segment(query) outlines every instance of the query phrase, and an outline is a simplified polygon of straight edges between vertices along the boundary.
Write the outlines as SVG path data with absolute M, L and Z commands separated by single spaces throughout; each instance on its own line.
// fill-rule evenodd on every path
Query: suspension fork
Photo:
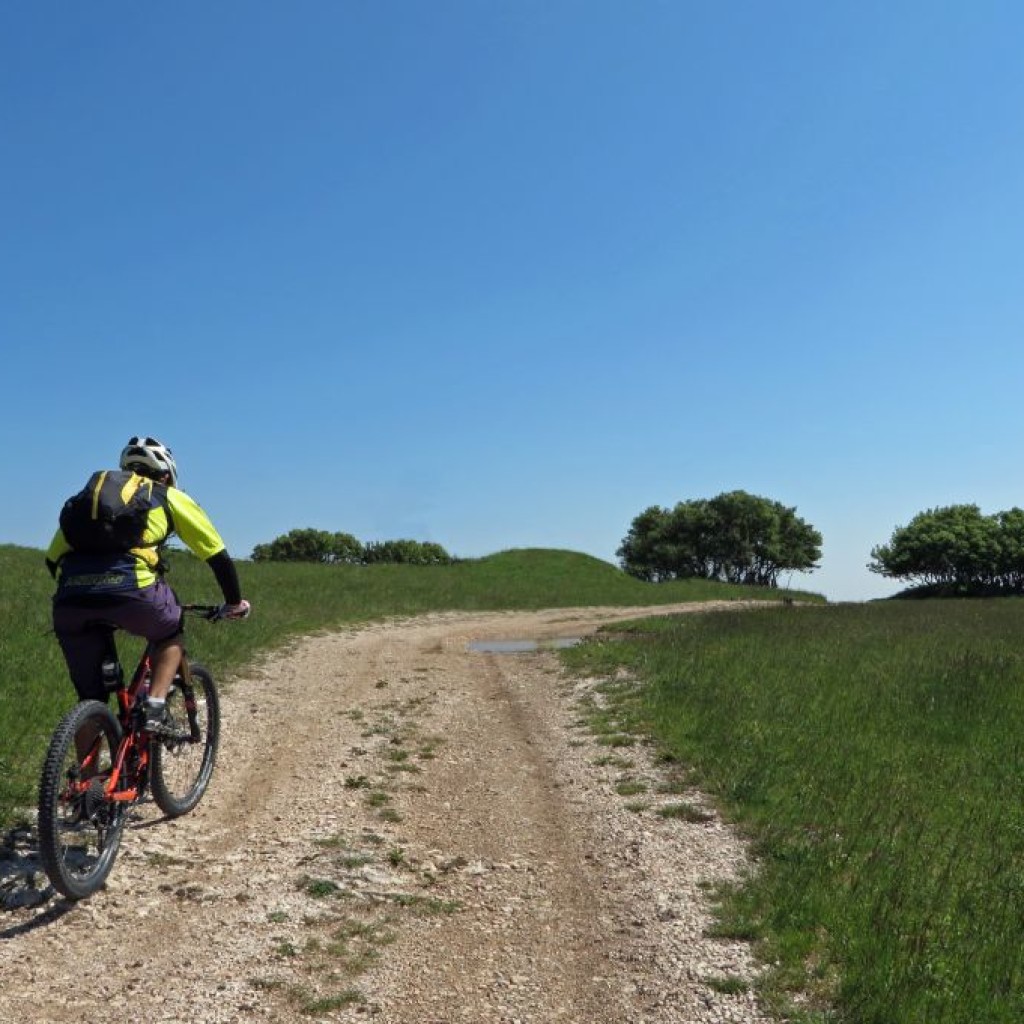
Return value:
M 180 683 L 189 724 L 191 743 L 198 743 L 202 737 L 202 733 L 199 725 L 197 707 L 194 688 L 192 682 L 191 665 L 186 651 L 183 651 L 180 669 L 179 668 Z

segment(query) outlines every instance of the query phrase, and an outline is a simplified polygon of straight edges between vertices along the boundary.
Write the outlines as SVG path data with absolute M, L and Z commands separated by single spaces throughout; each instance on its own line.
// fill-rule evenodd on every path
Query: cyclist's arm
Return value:
M 236 568 L 226 549 L 220 551 L 206 560 L 213 572 L 224 597 L 225 604 L 238 605 L 242 600 L 241 590 Z
M 66 554 L 72 550 L 70 545 L 65 538 L 63 532 L 58 528 L 48 548 L 45 556 L 46 566 L 52 577 L 56 578 L 59 561 Z
M 175 532 L 193 553 L 208 564 L 213 572 L 227 604 L 236 605 L 241 602 L 241 591 L 236 569 L 223 541 L 204 510 L 188 495 L 176 488 L 168 487 L 167 497 Z

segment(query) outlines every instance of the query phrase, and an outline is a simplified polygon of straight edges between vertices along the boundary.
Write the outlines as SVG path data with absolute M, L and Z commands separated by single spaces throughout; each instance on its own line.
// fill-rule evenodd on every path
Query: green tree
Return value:
M 670 513 L 661 507 L 653 506 L 640 513 L 634 520 L 617 553 L 623 568 L 633 576 L 648 582 L 657 582 L 662 576 L 659 567 L 665 564 L 664 546 L 666 529 Z
M 1000 552 L 999 557 L 999 575 L 1005 586 L 1016 592 L 1024 591 L 1024 510 L 1014 507 L 1007 511 L 998 513 L 996 517 L 999 531 Z
M 422 542 L 406 539 L 381 541 L 365 544 L 364 557 L 367 564 L 382 563 L 425 565 L 450 564 L 453 560 L 441 545 L 429 542 Z
M 259 544 L 253 549 L 252 557 L 254 561 L 287 561 L 316 562 L 324 564 L 356 564 L 395 563 L 425 565 L 449 564 L 455 560 L 440 544 L 401 539 L 364 544 L 351 534 L 342 532 L 333 533 L 310 528 L 294 529 L 266 544 Z
M 907 525 L 895 529 L 889 542 L 872 549 L 868 569 L 881 575 L 915 584 L 960 590 L 981 589 L 1000 589 L 1019 590 L 1024 582 L 1024 512 L 1017 508 L 991 516 L 984 515 L 976 504 L 958 504 L 930 509 L 917 514 Z
M 738 490 L 721 494 L 714 498 L 683 501 L 670 510 L 653 505 L 635 518 L 617 553 L 624 570 L 639 578 L 655 582 L 668 579 L 699 577 L 737 583 L 775 587 L 782 570 L 813 571 L 821 554 L 821 534 L 797 516 L 794 508 Z
M 351 534 L 340 532 L 336 533 L 308 528 L 292 530 L 269 543 L 257 545 L 253 550 L 252 557 L 254 561 L 289 561 L 357 564 L 363 562 L 363 545 Z
M 364 545 L 352 534 L 344 532 L 335 532 L 332 536 L 330 547 L 332 557 L 330 561 L 336 564 L 361 564 L 365 561 L 364 554 Z

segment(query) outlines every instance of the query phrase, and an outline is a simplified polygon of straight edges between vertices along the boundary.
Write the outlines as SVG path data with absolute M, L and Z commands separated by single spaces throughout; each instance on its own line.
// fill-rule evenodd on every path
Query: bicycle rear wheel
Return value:
M 40 858 L 53 887 L 67 898 L 74 900 L 85 898 L 99 889 L 112 869 L 119 847 L 125 821 L 124 806 L 105 799 L 104 792 L 122 735 L 120 724 L 107 706 L 97 701 L 87 701 L 77 705 L 64 716 L 54 733 L 45 759 L 40 781 L 38 813 L 38 837 Z
M 151 742 L 151 784 L 153 796 L 160 809 L 168 816 L 175 817 L 191 811 L 201 799 L 209 783 L 214 767 L 219 740 L 220 720 L 219 698 L 211 674 L 201 665 L 191 664 L 191 683 L 185 683 L 180 676 L 176 678 L 167 699 L 171 732 L 167 735 L 154 736 Z

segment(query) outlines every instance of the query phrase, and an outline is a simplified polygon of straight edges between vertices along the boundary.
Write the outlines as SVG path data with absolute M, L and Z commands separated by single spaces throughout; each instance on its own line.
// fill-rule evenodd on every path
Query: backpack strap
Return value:
M 131 478 L 124 484 L 121 495 L 127 504 L 139 491 L 143 491 L 144 495 L 152 506 L 159 506 L 164 510 L 167 521 L 167 531 L 163 538 L 150 546 L 133 548 L 132 553 L 147 563 L 158 575 L 163 576 L 169 567 L 163 557 L 163 550 L 174 531 L 174 521 L 166 491 L 166 485 L 140 474 L 131 471 Z
M 92 489 L 91 520 L 97 520 L 99 513 L 99 504 L 102 490 L 108 475 L 108 471 L 104 470 L 94 474 L 90 481 Z

